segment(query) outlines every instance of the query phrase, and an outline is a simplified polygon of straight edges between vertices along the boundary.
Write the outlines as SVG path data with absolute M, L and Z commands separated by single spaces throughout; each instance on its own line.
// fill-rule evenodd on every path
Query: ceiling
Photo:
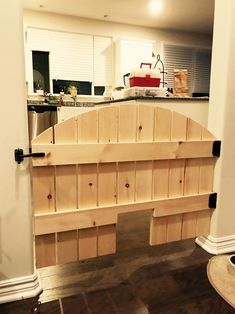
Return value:
M 163 29 L 172 29 L 182 31 L 198 32 L 199 33 L 212 34 L 213 28 L 214 0 L 159 0 L 162 4 L 162 11 L 158 14 L 151 13 L 149 9 L 149 0 L 23 0 L 23 5 L 25 9 L 35 10 L 43 12 L 48 12 L 68 15 L 101 20 L 132 24 Z

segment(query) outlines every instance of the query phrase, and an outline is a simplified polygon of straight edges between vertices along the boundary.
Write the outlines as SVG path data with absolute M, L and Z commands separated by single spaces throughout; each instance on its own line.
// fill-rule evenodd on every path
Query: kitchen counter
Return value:
M 111 104 L 122 104 L 126 103 L 130 104 L 138 102 L 140 104 L 153 104 L 160 107 L 168 109 L 173 110 L 191 118 L 203 126 L 207 127 L 209 101 L 209 97 L 161 97 L 133 96 L 124 98 L 111 100 L 93 101 L 77 101 L 76 106 L 75 106 L 74 102 L 68 101 L 64 101 L 64 106 L 55 105 L 51 105 L 42 101 L 33 100 L 28 100 L 28 106 L 51 106 L 57 108 L 58 116 L 58 122 L 64 121 L 64 120 L 76 115 L 93 109 L 99 106 L 107 106 Z
M 209 97 L 170 97 L 172 96 L 166 97 L 159 97 L 141 96 L 131 96 L 129 97 L 128 97 L 117 99 L 102 101 L 96 101 L 95 103 L 96 105 L 103 104 L 109 104 L 118 102 L 122 102 L 132 100 L 138 100 L 157 101 L 209 101 Z

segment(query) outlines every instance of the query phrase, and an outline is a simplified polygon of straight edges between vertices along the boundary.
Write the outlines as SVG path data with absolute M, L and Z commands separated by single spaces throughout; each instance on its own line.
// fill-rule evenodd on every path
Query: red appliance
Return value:
M 159 69 L 151 69 L 152 64 L 150 63 L 141 63 L 140 68 L 132 71 L 129 76 L 129 83 L 130 87 L 136 87 L 134 86 L 143 87 L 159 87 L 160 85 L 161 76 L 160 71 Z M 143 66 L 147 66 L 147 68 L 145 67 Z

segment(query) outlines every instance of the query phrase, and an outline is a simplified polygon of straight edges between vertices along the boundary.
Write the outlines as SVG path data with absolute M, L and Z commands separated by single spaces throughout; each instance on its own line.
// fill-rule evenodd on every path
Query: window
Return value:
M 195 51 L 194 73 L 194 77 L 193 82 L 194 82 L 193 89 L 193 93 L 196 94 L 202 94 L 209 93 L 210 81 L 211 60 L 211 52 L 209 51 L 202 50 L 199 50 Z
M 35 93 L 37 90 L 41 90 L 49 92 L 50 91 L 49 76 L 49 52 L 37 51 L 33 51 L 32 53 L 33 73 L 33 89 Z
M 62 32 L 58 31 L 52 31 L 34 28 L 27 28 L 26 48 L 26 78 L 29 83 L 29 93 L 36 92 L 33 83 L 34 79 L 31 73 L 33 72 L 33 65 L 28 61 L 31 51 L 47 51 L 50 57 L 49 59 L 49 71 L 50 75 L 49 86 L 51 86 L 50 93 L 55 91 L 52 89 L 57 89 L 55 81 L 73 81 L 80 85 L 79 93 L 94 95 L 94 86 L 108 86 L 112 85 L 112 38 L 110 37 L 96 36 L 83 34 Z
M 64 92 L 65 94 L 69 94 L 69 87 L 71 86 L 75 86 L 77 89 L 78 94 L 87 95 L 91 95 L 92 91 L 92 86 L 91 82 L 87 81 L 78 81 L 60 80 L 54 80 L 53 78 L 53 93 L 55 94 L 59 94 L 60 92 Z
M 211 51 L 208 49 L 201 49 L 193 47 L 180 46 L 171 44 L 164 44 L 163 52 L 164 56 L 164 62 L 166 74 L 167 87 L 173 88 L 174 84 L 174 69 L 188 69 L 188 80 L 189 90 L 191 94 L 198 95 L 209 95 L 210 74 L 211 58 Z

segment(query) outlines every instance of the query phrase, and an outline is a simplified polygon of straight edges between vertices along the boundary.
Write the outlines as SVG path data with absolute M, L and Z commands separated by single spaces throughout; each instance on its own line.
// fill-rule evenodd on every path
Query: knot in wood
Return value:
M 129 188 L 130 186 L 129 182 L 128 184 L 127 182 L 125 185 L 126 188 Z
M 50 194 L 48 194 L 47 197 L 49 200 L 52 199 L 52 195 Z

